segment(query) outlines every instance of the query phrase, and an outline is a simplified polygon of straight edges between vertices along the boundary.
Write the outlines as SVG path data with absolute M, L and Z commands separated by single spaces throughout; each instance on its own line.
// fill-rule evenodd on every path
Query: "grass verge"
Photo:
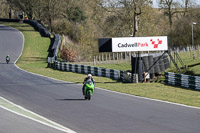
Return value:
M 24 50 L 22 55 L 20 59 L 17 63 L 18 66 L 23 69 L 31 72 L 55 78 L 61 80 L 79 83 L 82 83 L 84 78 L 86 76 L 82 74 L 78 74 L 70 72 L 64 72 L 55 70 L 48 68 L 46 68 L 47 64 L 46 59 L 47 61 L 47 52 L 50 42 L 51 41 L 47 38 L 42 38 L 38 32 L 33 31 L 33 28 L 26 24 L 12 23 L 3 23 L 3 24 L 11 26 L 18 29 L 19 30 L 23 33 L 25 37 L 25 41 Z M 200 92 L 198 91 L 190 90 L 171 86 L 167 86 L 163 84 L 159 83 L 151 83 L 127 84 L 121 83 L 114 80 L 112 80 L 108 78 L 98 77 L 94 77 L 96 81 L 96 86 L 110 90 L 116 91 L 129 94 L 138 96 L 151 98 L 156 99 L 172 102 L 188 105 L 193 106 L 200 107 Z M 112 68 L 111 66 L 100 66 L 107 68 L 107 67 Z M 123 67 L 119 65 L 113 65 L 115 66 L 119 66 L 119 68 Z M 127 64 L 122 64 L 125 65 Z

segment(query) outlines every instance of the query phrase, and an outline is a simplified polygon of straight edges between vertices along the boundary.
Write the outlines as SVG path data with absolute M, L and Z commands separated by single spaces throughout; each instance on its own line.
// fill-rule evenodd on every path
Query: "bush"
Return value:
M 75 50 L 68 48 L 64 47 L 60 52 L 60 55 L 61 59 L 66 60 L 68 62 L 76 62 L 77 60 L 77 52 Z
M 72 40 L 78 41 L 78 40 L 80 37 L 80 31 L 79 27 L 75 24 L 68 21 L 64 21 L 62 22 L 58 22 L 54 27 L 54 31 L 55 33 L 68 35 Z

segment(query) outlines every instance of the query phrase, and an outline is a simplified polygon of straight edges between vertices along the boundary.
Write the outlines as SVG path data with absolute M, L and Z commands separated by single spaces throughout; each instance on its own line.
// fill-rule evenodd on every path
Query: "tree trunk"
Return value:
M 185 7 L 184 16 L 185 16 L 187 11 L 189 0 L 185 0 Z

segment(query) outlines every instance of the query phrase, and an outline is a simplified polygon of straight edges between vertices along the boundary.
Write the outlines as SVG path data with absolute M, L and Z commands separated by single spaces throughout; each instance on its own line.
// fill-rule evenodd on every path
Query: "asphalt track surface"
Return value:
M 200 109 L 191 108 L 173 104 L 152 100 L 126 95 L 112 92 L 96 88 L 94 95 L 90 101 L 85 101 L 81 93 L 81 85 L 59 81 L 31 74 L 20 70 L 13 65 L 15 64 L 6 64 L 2 63 L 0 66 L 0 96 L 5 98 L 34 112 L 67 127 L 79 133 L 200 133 Z M 18 57 L 22 47 L 22 37 L 19 32 L 11 30 L 7 27 L 1 27 L 0 30 L 0 58 L 4 57 L 3 53 L 7 54 L 8 49 L 12 52 L 14 59 Z M 0 59 L 0 63 L 5 62 L 4 59 Z M 2 38 L 2 36 L 6 31 L 7 35 Z M 14 33 L 18 35 L 12 38 Z M 1 28 L 5 30 L 2 32 Z
M 39 123 L 26 118 L 15 114 L 1 108 L 0 109 L 0 133 L 64 133 L 62 132 Z

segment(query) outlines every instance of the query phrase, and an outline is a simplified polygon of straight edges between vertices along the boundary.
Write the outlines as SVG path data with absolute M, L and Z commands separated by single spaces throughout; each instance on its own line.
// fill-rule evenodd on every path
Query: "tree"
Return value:
M 71 7 L 66 9 L 66 16 L 69 21 L 72 21 L 76 23 L 77 21 L 79 23 L 85 20 L 86 19 L 86 15 L 85 17 L 84 12 L 79 8 L 81 7 L 76 6 L 75 7 Z
M 185 16 L 188 9 L 189 0 L 185 0 L 185 9 L 184 16 Z
M 172 27 L 173 21 L 173 15 L 175 15 L 177 13 L 183 12 L 181 8 L 180 7 L 180 2 L 179 4 L 177 0 L 160 0 L 160 6 L 163 10 L 164 8 L 164 13 L 167 17 L 168 16 L 169 23 L 170 27 Z
M 132 36 L 137 36 L 138 26 L 138 22 L 143 12 L 143 10 L 145 7 L 150 5 L 152 1 L 150 0 L 119 0 L 114 2 L 109 0 L 108 1 L 109 5 L 108 8 L 106 7 L 108 10 L 108 12 L 113 12 L 116 14 L 112 15 L 114 20 L 114 18 L 117 18 L 113 16 L 117 16 L 118 19 L 120 19 L 122 24 L 123 24 L 121 28 L 123 27 L 124 29 L 122 30 L 126 30 L 126 31 L 125 35 Z M 111 20 L 110 15 L 108 19 L 109 20 Z M 111 7 L 113 8 L 110 8 Z
M 9 11 L 10 13 L 9 7 L 6 1 L 4 0 L 0 0 L 0 17 L 3 18 L 7 18 L 8 16 Z
M 7 1 L 10 5 L 11 7 L 22 12 L 25 12 L 26 13 L 28 17 L 32 19 L 33 17 L 34 11 L 35 3 L 37 3 L 37 0 L 7 0 Z
M 198 24 L 196 25 L 194 25 L 194 37 L 195 45 L 198 44 L 200 44 L 200 24 L 199 26 L 200 20 L 200 10 L 198 9 L 194 9 L 196 10 L 192 10 L 188 11 L 188 13 L 180 19 L 175 20 L 174 23 L 173 27 L 170 33 L 169 32 L 169 36 L 171 36 L 171 41 L 175 47 L 176 46 L 185 47 L 187 45 L 192 45 L 192 23 L 195 22 Z
M 57 19 L 61 18 L 61 16 L 64 11 L 66 3 L 65 0 L 59 0 L 59 2 L 56 0 L 43 0 L 44 5 L 43 8 L 44 16 L 43 20 L 47 21 L 50 29 L 52 33 L 54 31 L 53 28 L 53 24 L 55 19 Z

